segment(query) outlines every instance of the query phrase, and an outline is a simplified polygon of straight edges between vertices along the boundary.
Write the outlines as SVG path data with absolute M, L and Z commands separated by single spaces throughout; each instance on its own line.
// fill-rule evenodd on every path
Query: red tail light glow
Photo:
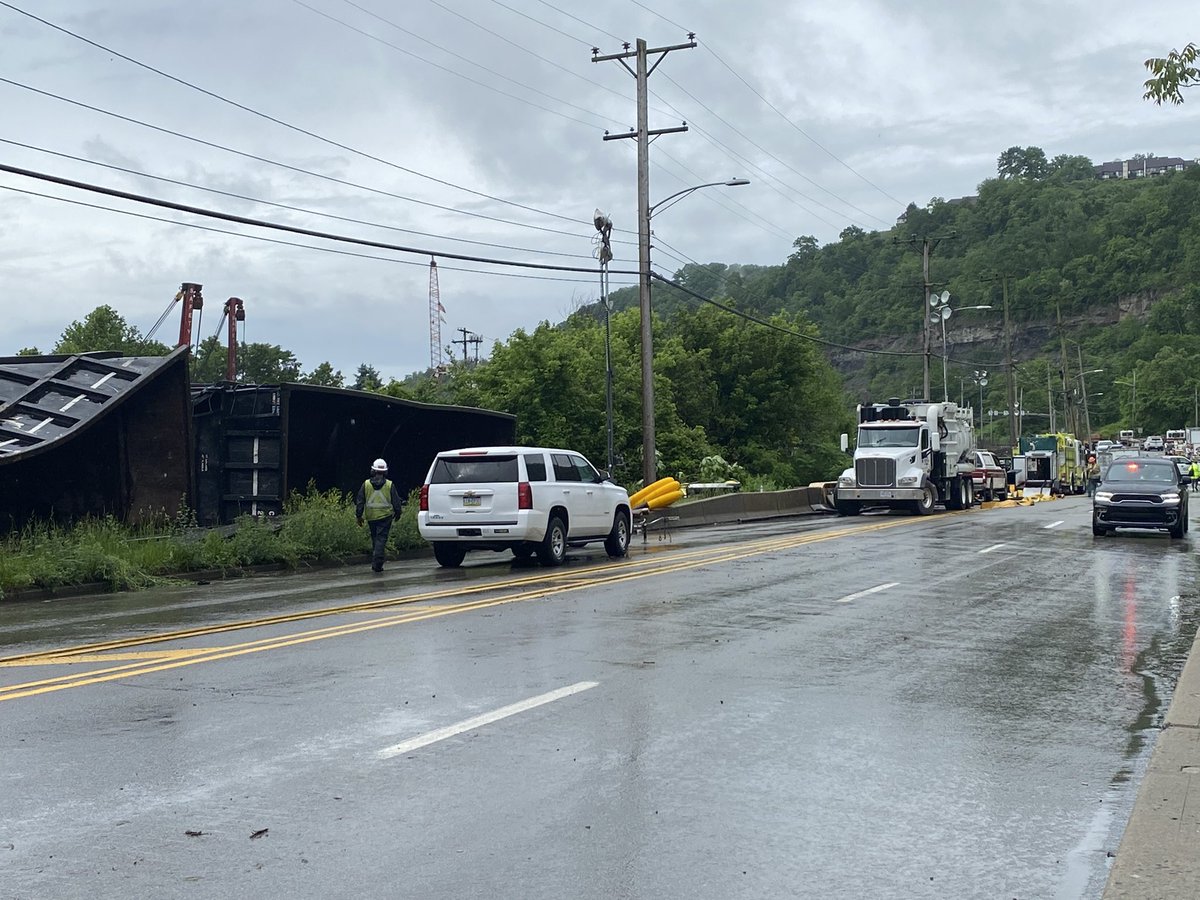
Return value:
M 520 482 L 518 485 L 518 509 L 524 510 L 533 509 L 533 501 L 531 485 L 527 482 Z
M 428 497 L 429 489 L 428 485 L 423 485 L 420 490 L 419 501 L 419 511 L 428 512 L 429 508 L 429 504 Z

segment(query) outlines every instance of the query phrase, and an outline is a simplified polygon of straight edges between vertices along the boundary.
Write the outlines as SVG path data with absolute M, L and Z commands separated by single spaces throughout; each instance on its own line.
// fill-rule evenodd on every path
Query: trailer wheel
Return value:
M 934 510 L 937 497 L 936 492 L 932 484 L 926 483 L 923 488 L 921 498 L 912 502 L 912 507 L 915 514 L 922 516 L 931 514 Z

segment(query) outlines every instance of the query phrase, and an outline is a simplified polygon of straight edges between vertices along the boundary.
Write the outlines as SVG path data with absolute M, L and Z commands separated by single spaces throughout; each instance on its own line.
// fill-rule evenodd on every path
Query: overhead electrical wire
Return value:
M 333 183 L 443 211 L 513 226 L 575 238 L 587 238 L 579 233 L 506 219 L 422 200 L 328 175 L 233 148 L 117 113 L 109 110 L 60 95 L 0 76 L 0 82 L 71 105 L 164 134 L 234 155 Z M 635 244 L 630 241 L 618 241 L 614 239 L 614 243 Z
M 592 42 L 587 41 L 570 34 L 534 17 L 512 7 L 498 0 L 491 0 L 491 2 L 515 14 L 531 21 L 558 34 L 589 48 L 593 46 Z
M 116 214 L 250 240 L 362 259 L 427 268 L 428 263 L 369 254 L 329 247 L 301 243 L 219 228 L 95 204 L 84 201 L 37 192 L 0 184 L 1 190 Z M 439 270 L 503 277 L 582 284 L 591 284 L 595 279 L 572 278 L 532 275 L 521 272 L 510 272 L 479 269 L 450 265 L 441 265 Z M 633 286 L 636 282 L 616 281 L 619 286 Z
M 571 19 L 580 24 L 598 31 L 603 34 L 619 42 L 625 42 L 625 39 L 585 21 L 574 15 L 553 5 L 545 0 L 538 0 L 542 5 Z
M 867 178 L 837 156 L 796 124 L 726 62 L 706 43 L 703 47 L 723 66 L 740 81 L 766 105 L 788 124 L 817 147 L 861 180 L 898 205 L 903 206 L 902 202 Z
M 651 278 L 668 285 L 696 299 L 751 322 L 820 345 L 853 352 L 877 355 L 911 357 L 923 355 L 921 351 L 891 351 L 849 346 L 831 341 L 778 325 L 718 301 L 692 290 L 673 280 L 651 271 Z
M 391 231 L 492 248 L 572 258 L 588 258 L 588 254 L 564 252 L 502 244 L 421 231 L 368 220 L 349 217 L 223 190 L 195 183 L 153 174 L 139 170 L 77 156 L 1 137 L 0 143 L 6 144 L 138 177 L 209 193 L 229 198 L 353 224 L 363 225 Z
M 496 202 L 538 214 L 579 224 L 592 224 L 575 218 L 530 206 L 466 187 L 401 165 L 323 136 L 275 117 L 164 71 L 24 10 L 5 0 L 0 0 L 0 5 L 100 50 L 114 55 L 130 63 L 181 85 L 285 128 L 364 158 L 453 189 Z M 581 120 L 574 120 L 590 128 L 595 126 Z M 489 89 L 505 93 L 480 82 L 475 82 Z M 539 106 L 552 114 L 565 115 Z M 306 6 L 301 0 L 292 0 L 300 5 Z M 532 102 L 513 96 L 521 102 Z M 472 81 L 468 76 L 460 76 Z
M 412 51 L 397 45 L 312 6 L 303 0 L 291 0 L 297 5 L 338 24 L 360 35 L 427 64 L 480 86 L 552 114 L 559 115 L 589 127 L 596 127 L 591 124 L 508 93 L 427 59 Z M 490 74 L 559 103 L 610 124 L 616 124 L 616 120 L 601 115 L 587 108 L 565 100 L 505 75 L 438 44 L 349 0 L 342 0 L 348 5 L 448 55 L 481 69 Z
M 0 171 L 90 192 L 153 206 L 230 222 L 338 242 L 419 255 L 423 257 L 434 257 L 509 267 L 556 271 L 594 273 L 595 269 L 589 268 L 481 257 L 424 248 L 417 248 L 315 230 L 183 204 L 35 171 L 0 163 Z M 636 270 L 610 270 L 614 275 L 638 275 Z

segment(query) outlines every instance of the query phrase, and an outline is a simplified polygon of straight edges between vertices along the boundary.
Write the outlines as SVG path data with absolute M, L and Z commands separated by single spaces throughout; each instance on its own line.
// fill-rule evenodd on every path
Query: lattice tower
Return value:
M 441 325 L 444 320 L 445 309 L 440 302 L 440 293 L 436 260 L 431 259 L 430 268 L 429 295 L 430 360 L 430 367 L 435 378 L 444 372 L 446 367 L 443 347 L 441 337 Z

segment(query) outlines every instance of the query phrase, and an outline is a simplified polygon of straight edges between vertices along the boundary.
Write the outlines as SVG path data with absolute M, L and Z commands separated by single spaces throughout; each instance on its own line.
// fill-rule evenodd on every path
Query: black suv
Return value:
M 1185 487 L 1192 479 L 1181 474 L 1171 459 L 1159 457 L 1131 457 L 1116 460 L 1108 467 L 1094 495 L 1093 510 L 1093 535 L 1101 536 L 1118 527 L 1167 530 L 1172 538 L 1182 538 L 1188 529 L 1188 493 Z

